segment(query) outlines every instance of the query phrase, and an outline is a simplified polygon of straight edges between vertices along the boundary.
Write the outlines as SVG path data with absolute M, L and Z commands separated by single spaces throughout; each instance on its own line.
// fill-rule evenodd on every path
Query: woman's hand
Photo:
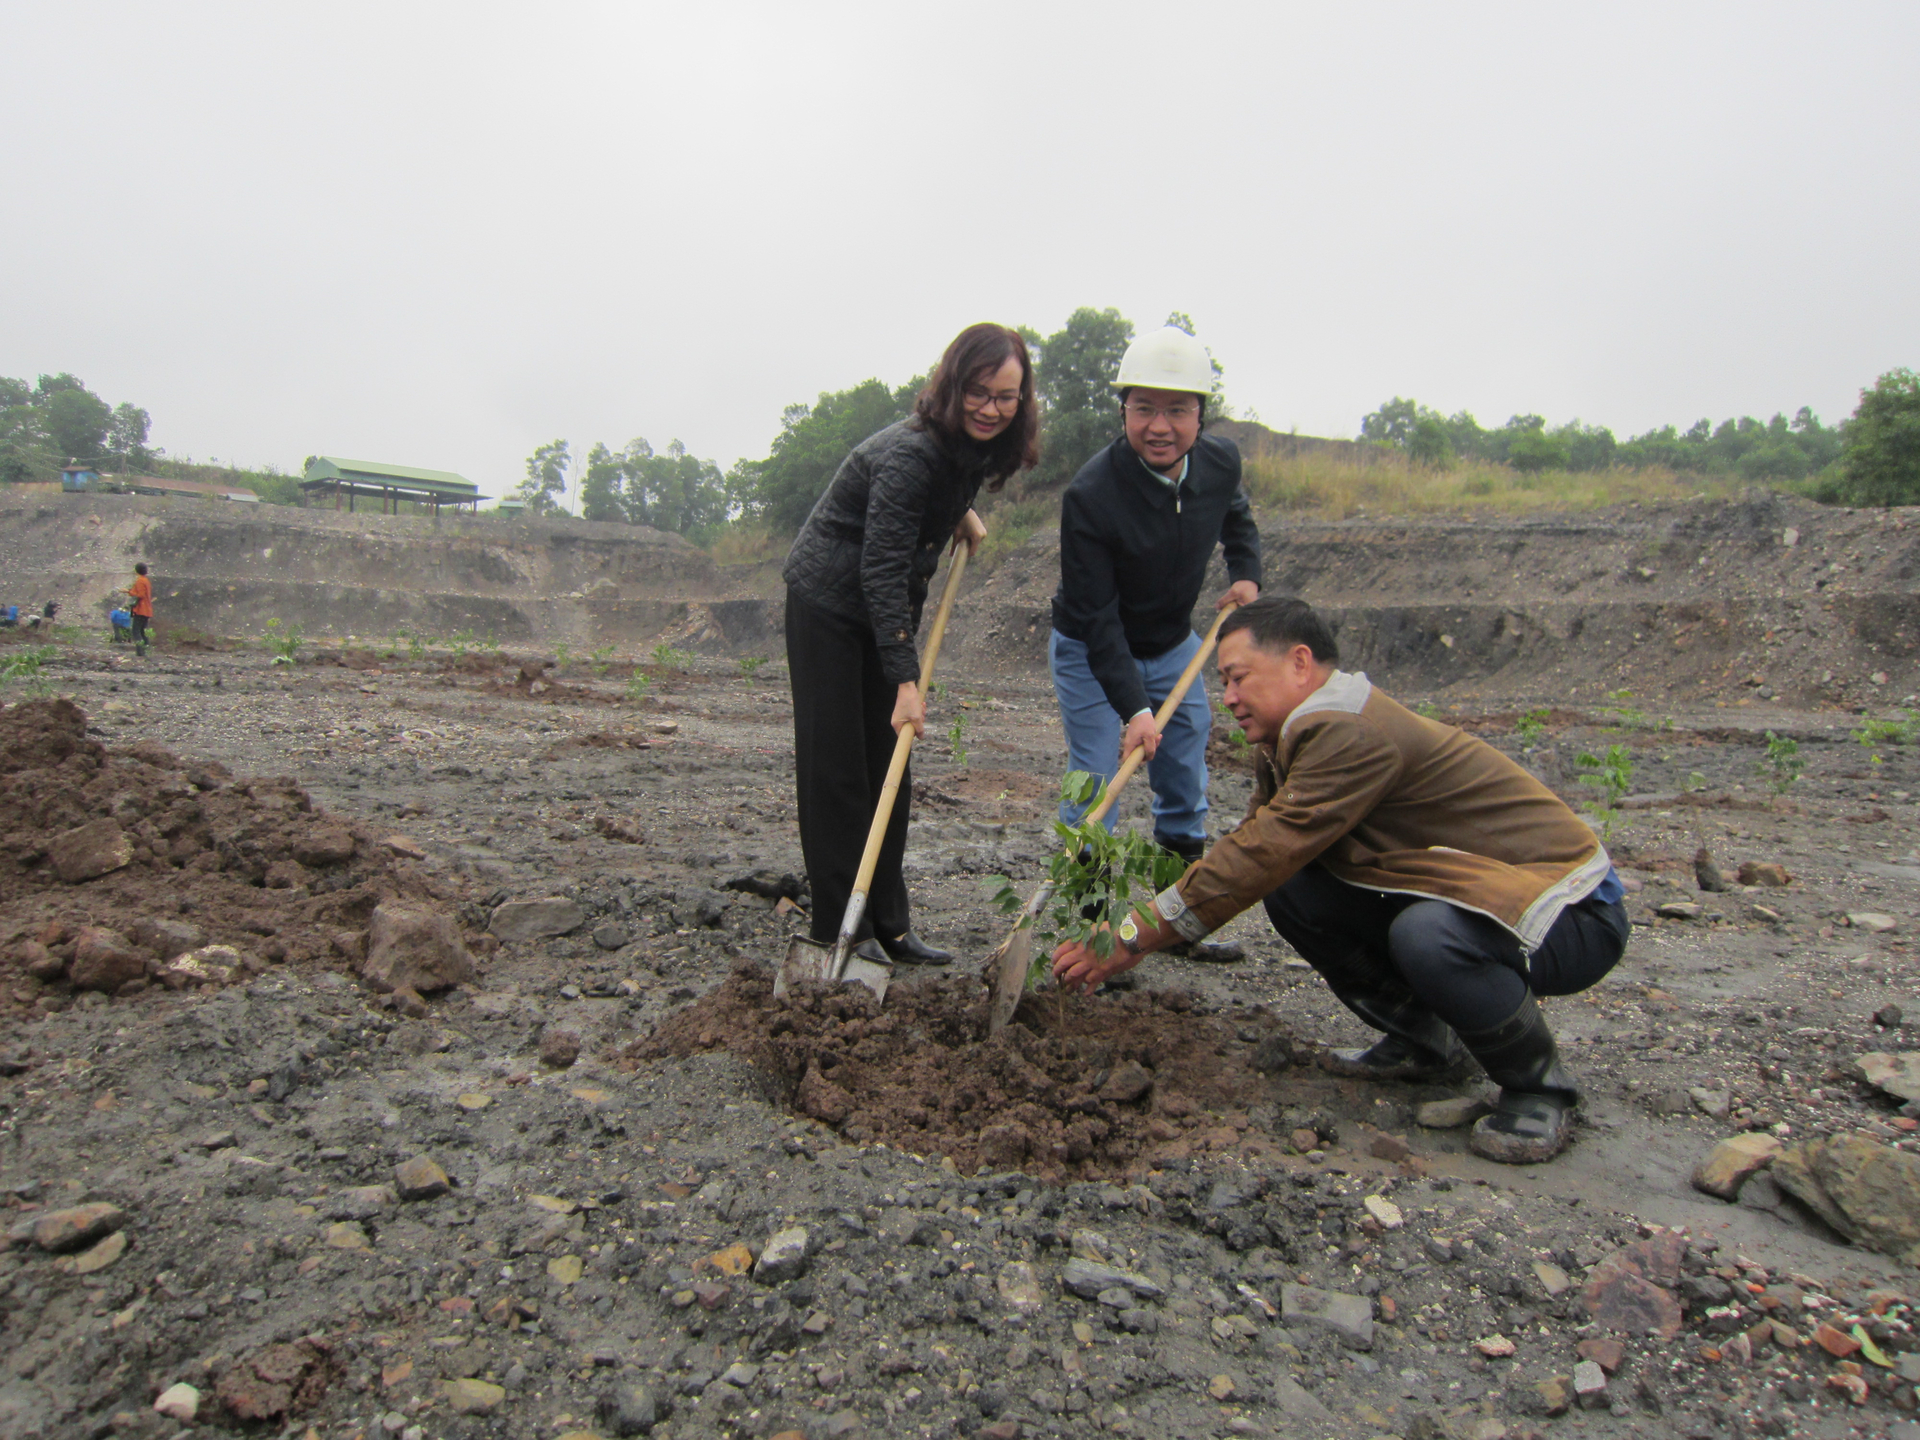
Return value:
M 986 531 L 984 523 L 974 510 L 969 508 L 954 529 L 952 550 L 956 553 L 962 544 L 966 545 L 970 560 L 976 554 L 979 543 L 985 537 Z
M 912 725 L 916 738 L 924 738 L 925 706 L 917 684 L 913 682 L 900 684 L 890 723 L 897 735 L 905 725 Z

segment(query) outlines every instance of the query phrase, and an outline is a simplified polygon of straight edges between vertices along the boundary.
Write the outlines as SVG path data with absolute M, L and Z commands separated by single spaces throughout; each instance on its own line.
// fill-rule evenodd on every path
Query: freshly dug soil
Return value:
M 861 985 L 808 985 L 775 1000 L 770 972 L 749 961 L 736 966 L 723 985 L 672 1017 L 625 1053 L 633 1060 L 685 1057 L 699 1050 L 727 1049 L 769 1076 L 793 1111 L 834 1128 L 846 1139 L 950 1157 L 960 1171 L 1024 1169 L 1050 1180 L 1136 1178 L 1158 1164 L 1203 1153 L 1254 1154 L 1273 1148 L 1247 1111 L 1275 1099 L 1274 1086 L 1253 1064 L 1282 1069 L 1292 1058 L 1291 1036 L 1260 1006 L 1229 1018 L 1204 1013 L 1189 990 L 1137 991 L 1092 1002 L 1055 993 L 1027 997 L 1005 1034 L 987 1039 L 982 993 L 972 977 L 944 976 L 891 987 L 884 1007 Z
M 129 998 L 149 988 L 139 971 L 205 945 L 232 945 L 249 971 L 277 962 L 349 964 L 360 957 L 371 912 L 383 901 L 401 899 L 452 911 L 458 898 L 365 827 L 326 813 L 292 778 L 236 779 L 219 763 L 186 763 L 151 741 L 112 751 L 88 736 L 88 715 L 67 699 L 29 701 L 0 712 L 0 947 L 16 967 L 0 1006 L 43 1010 L 62 1008 L 71 999 L 74 949 L 102 930 L 135 961 L 95 968 L 96 988 Z M 106 837 L 105 852 L 125 862 L 98 875 L 63 878 L 58 865 L 62 838 L 88 825 Z M 121 977 L 109 986 L 96 982 L 99 973 Z

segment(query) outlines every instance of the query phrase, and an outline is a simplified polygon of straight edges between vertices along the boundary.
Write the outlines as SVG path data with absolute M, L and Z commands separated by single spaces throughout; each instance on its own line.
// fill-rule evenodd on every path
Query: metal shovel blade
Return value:
M 776 974 L 773 994 L 778 999 L 796 984 L 806 981 L 826 981 L 839 980 L 863 984 L 883 1002 L 891 976 L 891 969 L 850 952 L 836 975 L 835 947 L 819 943 L 803 936 L 794 936 Z
M 1030 963 L 1033 931 L 1029 925 L 1022 925 L 1009 935 L 989 962 L 993 978 L 989 1031 L 990 1036 L 1000 1034 L 1010 1022 L 1023 996 Z

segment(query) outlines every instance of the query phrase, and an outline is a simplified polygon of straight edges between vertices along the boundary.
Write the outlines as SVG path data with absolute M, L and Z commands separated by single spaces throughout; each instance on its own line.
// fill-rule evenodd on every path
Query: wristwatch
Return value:
M 1118 942 L 1131 958 L 1138 960 L 1143 952 L 1137 942 L 1139 935 L 1139 928 L 1134 912 L 1129 910 L 1116 932 Z

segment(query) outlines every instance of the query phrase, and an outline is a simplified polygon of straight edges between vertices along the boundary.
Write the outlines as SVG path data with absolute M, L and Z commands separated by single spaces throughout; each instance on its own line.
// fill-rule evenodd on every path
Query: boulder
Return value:
M 451 1183 L 445 1171 L 427 1156 L 418 1155 L 396 1166 L 394 1172 L 394 1188 L 402 1200 L 411 1201 L 431 1200 L 449 1192 Z
M 389 901 L 376 908 L 371 921 L 367 957 L 361 968 L 362 978 L 376 991 L 386 993 L 404 985 L 425 996 L 475 979 L 474 963 L 452 919 L 442 912 L 402 906 Z
M 154 967 L 154 977 L 169 988 L 180 989 L 196 985 L 219 986 L 232 983 L 243 974 L 246 964 L 236 948 L 225 945 L 208 945 L 182 954 Z
M 111 1203 L 96 1202 L 49 1212 L 38 1217 L 33 1223 L 32 1235 L 34 1242 L 43 1250 L 55 1253 L 65 1253 L 81 1249 L 117 1230 L 125 1223 L 125 1212 Z
M 1906 1052 L 1891 1054 L 1880 1052 L 1867 1052 L 1856 1056 L 1854 1064 L 1857 1072 L 1864 1081 L 1905 1101 L 1920 1100 L 1920 1053 Z
M 55 872 L 64 883 L 80 883 L 114 871 L 130 863 L 133 855 L 132 841 L 114 819 L 102 818 L 55 836 L 49 847 L 49 857 Z
M 1792 876 L 1784 867 L 1776 863 L 1747 861 L 1740 865 L 1737 878 L 1743 885 L 1779 888 L 1789 886 Z
M 74 988 L 112 993 L 130 981 L 145 977 L 147 957 L 116 932 L 99 927 L 82 928 L 77 937 L 69 973 Z
M 1856 1134 L 1809 1141 L 1781 1152 L 1773 1164 L 1773 1173 L 1782 1189 L 1852 1241 L 1893 1256 L 1910 1265 L 1920 1265 L 1920 1155 L 1894 1149 Z
M 151 951 L 163 962 L 207 944 L 205 934 L 200 928 L 187 922 L 173 919 L 142 918 L 134 923 L 128 933 L 135 943 Z
M 518 943 L 569 934 L 586 922 L 586 911 L 576 902 L 560 897 L 549 897 L 540 899 L 505 902 L 494 910 L 488 929 L 503 942 Z
M 1602 1258 L 1591 1270 L 1581 1300 L 1590 1317 L 1604 1328 L 1620 1333 L 1656 1335 L 1669 1341 L 1679 1333 L 1683 1316 L 1681 1302 L 1667 1287 L 1678 1282 L 1680 1261 L 1686 1249 L 1685 1237 L 1672 1232 L 1664 1232 L 1644 1240 L 1634 1242 Z
M 1322 1290 L 1290 1282 L 1282 1285 L 1282 1318 L 1289 1323 L 1302 1323 L 1331 1330 L 1340 1340 L 1351 1348 L 1369 1351 L 1373 1340 L 1372 1302 L 1366 1297 Z
M 1770 1163 L 1783 1146 L 1776 1137 L 1762 1133 L 1744 1133 L 1720 1141 L 1697 1165 L 1691 1178 L 1694 1188 L 1723 1200 L 1734 1201 L 1747 1179 Z
M 806 1227 L 798 1226 L 778 1231 L 771 1236 L 754 1267 L 754 1278 L 764 1284 L 778 1284 L 797 1278 L 806 1269 L 809 1232 Z

